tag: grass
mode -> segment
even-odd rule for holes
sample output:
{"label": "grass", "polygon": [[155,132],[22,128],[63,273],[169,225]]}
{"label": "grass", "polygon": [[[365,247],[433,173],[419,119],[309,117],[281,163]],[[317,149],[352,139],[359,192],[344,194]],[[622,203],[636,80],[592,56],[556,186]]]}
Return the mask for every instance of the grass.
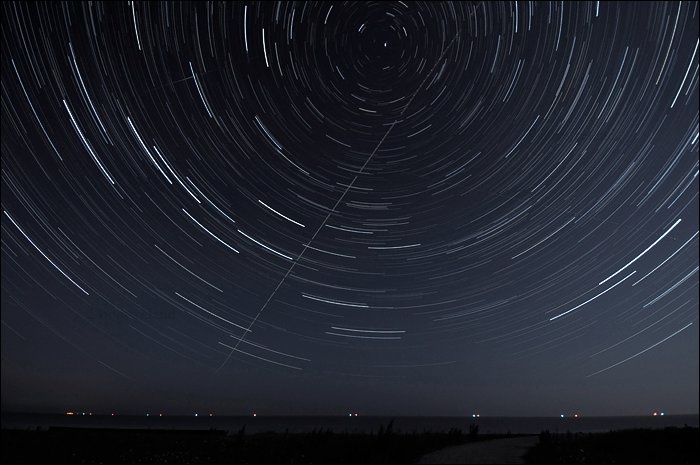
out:
{"label": "grass", "polygon": [[507,436],[501,435],[478,435],[475,429],[466,434],[457,429],[444,433],[397,434],[393,432],[390,424],[377,434],[336,433],[320,430],[303,434],[273,433],[246,434],[244,429],[231,436],[224,431],[133,430],[52,428],[47,431],[2,430],[2,463],[127,463],[138,464],[161,463],[199,463],[244,464],[270,463],[291,464],[353,464],[360,463],[383,464],[413,463],[430,451],[464,443]]}
{"label": "grass", "polygon": [[547,431],[540,433],[540,443],[528,451],[525,456],[526,463],[537,464],[605,464],[624,463],[647,464],[697,464],[700,457],[700,430],[696,428],[684,427],[686,428],[640,429],[585,434],[581,433],[551,434]]}

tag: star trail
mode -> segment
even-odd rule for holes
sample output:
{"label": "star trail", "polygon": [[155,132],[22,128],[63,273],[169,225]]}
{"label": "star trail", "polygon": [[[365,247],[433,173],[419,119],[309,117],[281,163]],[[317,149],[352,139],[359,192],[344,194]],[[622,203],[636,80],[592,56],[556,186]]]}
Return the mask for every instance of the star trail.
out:
{"label": "star trail", "polygon": [[597,415],[698,411],[698,2],[402,2],[96,2],[2,3],[2,408],[39,410],[146,411],[303,414],[464,415],[477,410],[495,415],[542,415],[577,410]]}

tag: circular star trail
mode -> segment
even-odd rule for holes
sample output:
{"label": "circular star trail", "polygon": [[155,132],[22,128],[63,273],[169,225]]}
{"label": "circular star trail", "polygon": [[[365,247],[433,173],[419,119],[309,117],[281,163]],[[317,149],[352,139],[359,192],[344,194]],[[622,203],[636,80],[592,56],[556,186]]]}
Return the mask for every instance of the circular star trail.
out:
{"label": "circular star trail", "polygon": [[697,411],[698,324],[698,2],[486,2],[4,3],[2,22],[2,333],[3,406],[63,405],[207,407],[238,413],[254,406],[274,412],[345,412],[350,404],[376,413],[465,412],[478,405],[503,413],[533,413],[580,407],[626,413],[666,406],[666,411]]}

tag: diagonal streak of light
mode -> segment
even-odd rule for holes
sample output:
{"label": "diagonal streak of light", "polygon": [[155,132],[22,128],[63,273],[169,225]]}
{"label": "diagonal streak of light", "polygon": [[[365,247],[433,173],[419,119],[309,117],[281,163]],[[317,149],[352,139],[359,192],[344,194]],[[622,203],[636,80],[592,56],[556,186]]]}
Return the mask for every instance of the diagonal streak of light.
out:
{"label": "diagonal streak of light", "polygon": [[238,338],[236,343],[220,366],[216,370],[217,373],[221,371],[227,363],[240,344],[246,337],[265,309],[296,265],[321,230],[326,224],[331,215],[336,212],[336,209],[351,188],[358,177],[364,170],[399,120],[403,115],[421,89],[425,84],[428,78],[432,73],[459,36],[458,32],[443,50],[440,56],[426,75],[421,83],[413,93],[399,115],[389,126],[386,132],[370,154],[354,178],[347,186],[332,208],[294,261],[268,297],[255,316],[242,336]]}

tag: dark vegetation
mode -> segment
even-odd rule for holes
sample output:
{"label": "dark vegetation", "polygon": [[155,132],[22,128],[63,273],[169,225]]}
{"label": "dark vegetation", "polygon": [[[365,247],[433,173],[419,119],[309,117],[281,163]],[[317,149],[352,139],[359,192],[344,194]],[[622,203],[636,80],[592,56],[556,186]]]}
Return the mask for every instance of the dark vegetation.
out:
{"label": "dark vegetation", "polygon": [[1,462],[5,464],[14,463],[144,463],[199,463],[244,464],[270,463],[291,464],[386,464],[415,462],[423,455],[435,450],[464,443],[500,437],[505,435],[479,435],[476,427],[471,428],[467,434],[456,428],[447,433],[425,433],[405,434],[394,432],[392,422],[375,434],[339,433],[319,430],[304,434],[276,433],[245,434],[245,428],[233,434],[218,430],[202,431],[51,428],[44,431],[3,430]]}
{"label": "dark vegetation", "polygon": [[526,463],[549,464],[606,464],[623,463],[646,464],[697,464],[700,459],[700,432],[698,428],[684,427],[686,428],[644,429],[614,431],[603,433],[551,434],[548,430],[540,433],[540,443],[528,451],[525,456]]}

